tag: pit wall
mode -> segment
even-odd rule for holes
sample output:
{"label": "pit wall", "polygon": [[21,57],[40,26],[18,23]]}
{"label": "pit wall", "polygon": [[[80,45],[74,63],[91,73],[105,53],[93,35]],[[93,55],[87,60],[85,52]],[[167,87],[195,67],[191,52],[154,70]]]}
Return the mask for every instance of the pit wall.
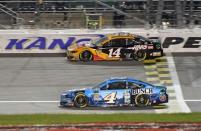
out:
{"label": "pit wall", "polygon": [[67,47],[75,42],[80,43],[85,43],[93,39],[99,38],[104,36],[104,35],[109,33],[126,32],[144,36],[147,37],[156,37],[160,38],[164,49],[164,52],[169,53],[169,52],[176,53],[182,52],[185,53],[191,53],[189,52],[200,53],[201,51],[201,29],[192,29],[194,30],[186,29],[173,29],[159,30],[151,29],[153,30],[139,29],[109,29],[99,30],[93,31],[95,30],[69,29],[64,30],[0,30],[0,54],[7,53],[45,53],[65,53]]}

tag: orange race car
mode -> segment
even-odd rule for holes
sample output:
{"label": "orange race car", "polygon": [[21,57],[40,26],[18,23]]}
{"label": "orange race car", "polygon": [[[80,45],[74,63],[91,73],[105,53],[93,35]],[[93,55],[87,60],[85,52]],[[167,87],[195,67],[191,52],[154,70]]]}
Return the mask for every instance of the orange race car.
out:
{"label": "orange race car", "polygon": [[108,34],[101,38],[96,39],[92,40],[88,43],[81,45],[76,44],[78,43],[74,43],[67,48],[67,58],[70,60],[93,61],[106,60],[131,60],[142,61],[148,58],[152,58],[159,57],[163,55],[163,52],[161,44],[159,40],[155,41],[144,37],[128,33],[116,33],[114,34]]}

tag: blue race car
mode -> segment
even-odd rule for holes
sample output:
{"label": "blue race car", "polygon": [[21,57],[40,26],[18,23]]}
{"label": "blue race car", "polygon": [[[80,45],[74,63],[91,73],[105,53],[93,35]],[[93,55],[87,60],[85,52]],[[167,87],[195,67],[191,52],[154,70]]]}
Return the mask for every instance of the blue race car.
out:
{"label": "blue race car", "polygon": [[122,78],[118,77],[116,78],[112,78],[107,80],[103,82],[98,85],[91,88],[82,89],[74,90],[70,90],[66,91],[61,94],[60,105],[64,107],[73,106],[80,108],[83,108],[88,106],[99,107],[123,106],[136,106],[143,107],[152,105],[156,105],[169,102],[168,101],[168,95],[166,91],[166,87],[162,86],[157,86],[138,80],[131,78]]}

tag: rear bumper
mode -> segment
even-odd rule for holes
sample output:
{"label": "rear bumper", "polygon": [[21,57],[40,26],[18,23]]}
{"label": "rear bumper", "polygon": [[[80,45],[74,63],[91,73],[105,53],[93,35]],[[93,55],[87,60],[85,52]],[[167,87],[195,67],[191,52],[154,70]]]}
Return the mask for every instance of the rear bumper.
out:
{"label": "rear bumper", "polygon": [[164,56],[163,51],[161,48],[160,50],[156,50],[148,51],[147,55],[148,54],[147,58],[148,57],[149,58],[155,58]]}

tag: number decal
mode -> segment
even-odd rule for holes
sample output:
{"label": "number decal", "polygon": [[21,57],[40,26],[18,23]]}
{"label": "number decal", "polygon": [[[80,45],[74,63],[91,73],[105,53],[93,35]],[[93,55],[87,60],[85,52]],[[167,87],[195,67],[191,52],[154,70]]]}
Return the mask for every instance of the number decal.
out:
{"label": "number decal", "polygon": [[104,101],[106,101],[106,103],[111,103],[109,104],[114,103],[115,103],[116,97],[117,92],[113,92],[104,97]]}
{"label": "number decal", "polygon": [[111,48],[109,51],[109,57],[114,57],[112,56],[116,57],[120,57],[120,54],[121,48],[119,48],[114,51],[114,48]]}

